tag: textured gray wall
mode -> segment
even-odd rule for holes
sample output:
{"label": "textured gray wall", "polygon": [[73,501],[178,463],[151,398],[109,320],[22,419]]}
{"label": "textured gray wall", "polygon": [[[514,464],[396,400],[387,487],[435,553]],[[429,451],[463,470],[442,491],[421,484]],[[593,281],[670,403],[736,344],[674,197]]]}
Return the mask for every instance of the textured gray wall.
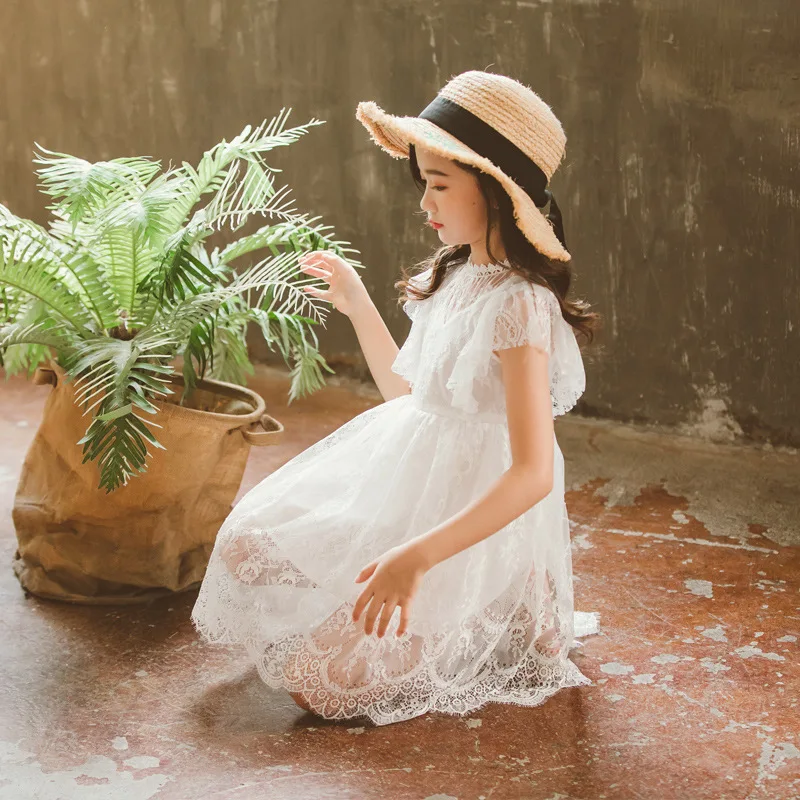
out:
{"label": "textured gray wall", "polygon": [[[606,319],[598,346],[587,357],[588,389],[577,411],[591,415],[669,425],[715,439],[742,438],[796,446],[800,443],[800,235],[800,11],[795,0],[575,0],[512,2],[455,1],[191,0],[5,0],[0,7],[0,199],[18,213],[44,220],[43,198],[37,194],[30,161],[32,142],[94,160],[134,153],[195,162],[209,145],[288,106],[295,125],[315,116],[328,122],[274,157],[302,209],[321,215],[362,252],[368,287],[400,342],[409,324],[393,299],[400,264],[411,265],[439,242],[435,232],[425,228],[405,161],[395,161],[372,144],[354,113],[358,100],[374,99],[390,113],[417,114],[452,75],[467,69],[489,69],[518,78],[543,95],[563,122],[568,136],[567,155],[552,184],[564,213],[578,296],[587,298]],[[322,350],[337,369],[366,373],[350,322],[331,310]]]}

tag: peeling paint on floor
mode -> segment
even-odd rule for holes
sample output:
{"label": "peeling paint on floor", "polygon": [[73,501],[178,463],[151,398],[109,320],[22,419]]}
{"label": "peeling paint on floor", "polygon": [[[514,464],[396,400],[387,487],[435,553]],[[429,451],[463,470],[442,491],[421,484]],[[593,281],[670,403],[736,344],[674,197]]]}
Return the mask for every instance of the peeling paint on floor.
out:
{"label": "peeling paint on floor", "polygon": [[711,598],[713,597],[713,586],[710,581],[697,579],[691,579],[684,581],[684,586],[693,594],[704,597]]}
{"label": "peeling paint on floor", "polygon": [[[35,753],[24,750],[16,743],[0,741],[0,800],[73,800],[108,800],[112,797],[123,797],[127,800],[148,800],[155,797],[172,779],[169,775],[159,774],[137,775],[133,773],[150,767],[142,767],[125,763],[121,766],[107,756],[99,755],[92,756],[79,765],[70,768],[52,771],[44,770]],[[125,770],[123,766],[129,766],[134,772]],[[154,758],[155,766],[159,765],[159,759]]]}

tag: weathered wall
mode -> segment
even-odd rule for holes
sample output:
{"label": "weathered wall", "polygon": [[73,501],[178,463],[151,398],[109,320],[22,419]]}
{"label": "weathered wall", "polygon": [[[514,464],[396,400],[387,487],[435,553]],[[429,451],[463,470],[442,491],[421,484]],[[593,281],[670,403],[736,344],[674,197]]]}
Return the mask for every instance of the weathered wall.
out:
{"label": "weathered wall", "polygon": [[[578,410],[593,415],[676,426],[715,438],[741,437],[797,446],[800,442],[800,233],[800,12],[794,0],[531,0],[527,2],[312,0],[140,0],[133,2],[98,0],[6,0],[0,7],[0,200],[21,214],[44,220],[44,201],[36,192],[30,161],[32,142],[94,160],[136,153],[196,161],[206,147],[290,106],[295,124],[315,116],[328,122],[275,157],[303,210],[319,213],[362,252],[367,285],[400,342],[408,327],[391,288],[401,264],[410,264],[438,244],[436,233],[424,227],[406,162],[395,161],[374,146],[353,113],[358,100],[373,99],[393,113],[417,114],[451,76],[466,69],[491,69],[520,79],[544,96],[562,120],[568,135],[567,157],[553,180],[573,257],[575,294],[587,298],[606,319],[598,347],[587,357],[588,389]],[[333,309],[323,336],[323,352],[334,365],[364,367],[350,323]]]}

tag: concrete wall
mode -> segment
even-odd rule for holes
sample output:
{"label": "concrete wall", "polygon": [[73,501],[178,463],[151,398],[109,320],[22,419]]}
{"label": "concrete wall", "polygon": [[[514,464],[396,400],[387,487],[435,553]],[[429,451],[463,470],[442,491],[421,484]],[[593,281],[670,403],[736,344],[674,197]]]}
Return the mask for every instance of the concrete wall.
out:
{"label": "concrete wall", "polygon": [[[294,124],[315,116],[328,122],[275,157],[302,208],[321,215],[362,252],[368,287],[400,343],[409,325],[393,298],[400,264],[411,265],[439,242],[434,232],[424,228],[408,167],[377,149],[353,114],[358,100],[373,99],[392,113],[417,114],[451,76],[466,69],[489,69],[516,77],[542,94],[563,122],[568,136],[567,157],[553,180],[573,257],[575,291],[606,317],[599,345],[586,355],[588,387],[578,412],[610,418],[668,425],[718,439],[739,438],[797,446],[800,442],[800,232],[800,10],[794,0],[531,0],[527,2],[355,0],[114,0],[6,0],[0,7],[0,199],[18,213],[44,220],[44,200],[36,191],[30,161],[33,142],[93,160],[132,154],[196,161],[208,146],[290,106]],[[331,310],[322,350],[336,369],[366,372],[350,322]]]}

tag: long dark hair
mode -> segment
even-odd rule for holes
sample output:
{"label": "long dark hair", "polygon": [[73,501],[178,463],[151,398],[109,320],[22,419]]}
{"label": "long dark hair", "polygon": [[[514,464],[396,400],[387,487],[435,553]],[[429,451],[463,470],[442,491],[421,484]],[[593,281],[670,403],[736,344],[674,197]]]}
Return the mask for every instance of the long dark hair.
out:
{"label": "long dark hair", "polygon": [[[491,262],[497,262],[490,245],[490,232],[495,224],[499,224],[500,235],[505,249],[510,271],[552,290],[558,299],[564,319],[591,344],[595,330],[600,326],[601,316],[589,310],[589,304],[583,300],[567,299],[572,276],[569,262],[549,259],[531,244],[516,224],[511,199],[500,183],[492,176],[471,165],[456,161],[459,166],[475,175],[486,203],[487,213],[486,248]],[[404,292],[397,301],[401,303],[410,298],[420,300],[429,297],[437,291],[450,267],[464,262],[470,254],[470,245],[447,245],[439,248],[430,256],[416,265],[417,271],[411,274],[401,266],[402,279],[393,285]],[[425,183],[421,176],[416,156],[415,147],[411,144],[409,162],[413,180],[420,190],[424,191]],[[430,285],[421,291],[409,282],[409,278],[432,267]]]}

